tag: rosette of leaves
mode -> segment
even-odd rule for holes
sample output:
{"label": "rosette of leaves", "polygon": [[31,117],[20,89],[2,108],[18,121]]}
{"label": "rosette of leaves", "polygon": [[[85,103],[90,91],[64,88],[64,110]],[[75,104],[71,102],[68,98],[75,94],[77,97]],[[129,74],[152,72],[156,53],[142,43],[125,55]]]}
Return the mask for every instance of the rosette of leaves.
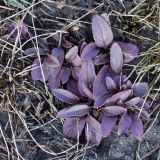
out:
{"label": "rosette of leaves", "polygon": [[[111,68],[107,66],[103,66],[99,72],[96,77],[94,66],[92,60],[86,60],[82,62],[82,67],[79,76],[78,81],[74,80],[70,80],[67,84],[67,90],[63,89],[56,89],[53,91],[53,95],[66,104],[70,104],[66,108],[61,110],[58,114],[58,116],[64,119],[63,130],[64,136],[68,138],[78,139],[81,135],[84,129],[88,143],[92,144],[99,145],[102,138],[108,136],[111,132],[114,127],[118,122],[119,118],[120,118],[118,130],[118,135],[129,130],[133,136],[140,141],[143,133],[143,125],[141,117],[147,120],[149,119],[149,115],[146,110],[149,109],[149,104],[143,100],[143,96],[144,96],[148,89],[147,83],[141,83],[132,85],[131,81],[127,80],[125,75],[121,76],[116,74]],[[138,115],[142,109],[140,116],[139,118]],[[89,124],[88,120],[91,121]]]}
{"label": "rosette of leaves", "polygon": [[98,108],[101,113],[100,118],[102,128],[103,136],[106,137],[110,134],[112,130],[117,123],[118,122],[118,118],[121,117],[119,122],[118,129],[118,136],[122,133],[127,131],[131,132],[132,136],[139,140],[142,140],[143,130],[143,126],[142,119],[147,120],[149,120],[150,117],[147,111],[150,107],[148,103],[144,101],[143,96],[144,98],[144,96],[148,90],[148,84],[146,83],[136,83],[133,85],[130,80],[126,80],[126,76],[114,75],[113,72],[109,78],[108,73],[108,71],[106,66],[104,66],[100,71],[95,79],[93,86],[93,93],[95,101],[94,106],[94,107]]}

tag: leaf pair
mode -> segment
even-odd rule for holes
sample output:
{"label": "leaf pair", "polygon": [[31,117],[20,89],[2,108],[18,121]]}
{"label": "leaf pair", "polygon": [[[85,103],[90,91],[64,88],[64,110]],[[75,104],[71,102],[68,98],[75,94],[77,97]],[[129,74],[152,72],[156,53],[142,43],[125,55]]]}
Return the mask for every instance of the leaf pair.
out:
{"label": "leaf pair", "polygon": [[90,99],[93,99],[92,89],[93,87],[93,83],[96,76],[95,71],[94,65],[92,60],[84,60],[82,61],[82,65],[81,67],[78,75],[78,79],[70,79],[67,84],[67,90],[61,89],[52,90],[53,95],[55,96],[62,101],[66,103],[72,104],[76,104],[74,102],[76,101],[77,103],[78,96],[80,97],[79,100],[83,100],[85,96],[86,97]]}
{"label": "leaf pair", "polygon": [[114,127],[115,127],[118,117],[117,116],[122,114],[127,111],[125,108],[118,106],[109,106],[102,109],[103,112],[101,118],[101,123],[103,135],[105,137],[109,136],[109,135]]}
{"label": "leaf pair", "polygon": [[131,132],[131,135],[136,138],[136,139],[141,141],[142,140],[143,130],[143,125],[142,121],[140,117],[138,117],[138,114],[132,113],[127,112],[127,109],[117,106],[108,106],[103,109],[103,113],[104,115],[102,116],[101,123],[102,128],[103,136],[106,137],[110,134],[112,130],[115,126],[118,118],[118,115],[122,115],[119,122],[117,134],[119,135],[123,133],[128,131]]}
{"label": "leaf pair", "polygon": [[85,72],[84,70],[85,66],[87,71],[87,66],[93,66],[92,69],[94,66],[94,65],[91,60],[97,55],[98,55],[98,54],[100,50],[94,43],[90,43],[88,44],[85,42],[83,42],[80,47],[80,56],[78,53],[78,46],[75,46],[70,49],[67,53],[65,57],[67,61],[71,64],[72,76],[74,79],[78,79],[78,77],[81,69],[81,72]]}
{"label": "leaf pair", "polygon": [[67,118],[64,120],[63,129],[63,133],[66,138],[79,139],[79,138],[85,128],[85,134],[87,139],[87,143],[91,145],[96,145],[97,147],[100,143],[102,138],[102,132],[100,123],[95,119],[91,116],[88,115],[88,116],[85,117],[85,116],[78,118]]}
{"label": "leaf pair", "polygon": [[123,114],[120,120],[118,128],[118,132],[117,132],[119,136],[122,133],[128,131],[126,130],[130,131],[132,136],[136,138],[136,139],[141,141],[142,140],[143,130],[143,125],[142,121],[140,117],[137,116],[139,115],[133,114],[129,115],[127,112]]}

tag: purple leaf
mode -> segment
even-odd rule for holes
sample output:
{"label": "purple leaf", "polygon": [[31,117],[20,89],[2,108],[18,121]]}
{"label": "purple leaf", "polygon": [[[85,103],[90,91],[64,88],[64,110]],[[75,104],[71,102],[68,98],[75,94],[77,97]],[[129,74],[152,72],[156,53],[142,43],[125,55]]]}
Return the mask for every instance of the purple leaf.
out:
{"label": "purple leaf", "polygon": [[[126,75],[117,75],[113,77],[113,81],[115,82],[117,89],[120,89],[123,85],[124,84],[125,84],[125,79],[127,78]],[[127,88],[126,85],[125,86],[125,88]],[[129,89],[130,89],[130,88],[129,87]]]}
{"label": "purple leaf", "polygon": [[122,100],[119,100],[117,103],[118,106],[124,106],[124,104]]}
{"label": "purple leaf", "polygon": [[85,125],[85,119],[86,118],[82,117],[78,119],[73,118],[65,119],[63,126],[63,134],[66,138],[70,138],[75,139],[77,140],[81,135]]}
{"label": "purple leaf", "polygon": [[119,135],[124,132],[128,129],[130,128],[132,121],[131,117],[129,116],[127,112],[124,112],[126,113],[122,113],[124,114],[122,115],[119,123],[118,130],[117,134]]}
{"label": "purple leaf", "polygon": [[17,32],[16,26],[12,23],[11,22],[7,22],[7,24],[6,22],[4,26],[6,30],[10,33],[11,33],[11,36],[15,38],[16,38],[18,33]]}
{"label": "purple leaf", "polygon": [[72,77],[76,80],[78,80],[79,75],[81,68],[82,67],[77,67],[73,66],[72,68],[71,66]]}
{"label": "purple leaf", "polygon": [[48,54],[47,57],[44,58],[43,67],[44,65],[45,72],[49,71],[51,76],[54,77],[56,77],[59,72],[60,68],[60,64],[56,57],[53,56]]}
{"label": "purple leaf", "polygon": [[129,106],[127,107],[135,106],[140,100],[140,98],[139,97],[135,97],[129,100],[130,101],[125,102],[125,105]]}
{"label": "purple leaf", "polygon": [[89,94],[86,95],[90,97],[91,95],[89,92],[90,87],[92,87],[93,83],[94,80],[96,76],[95,71],[94,65],[92,60],[84,60],[82,64],[81,70],[80,70],[78,83],[80,92],[83,94],[89,93]]}
{"label": "purple leaf", "polygon": [[103,113],[108,116],[114,116],[119,115],[127,111],[127,109],[119,106],[108,106],[104,108],[103,109]]}
{"label": "purple leaf", "polygon": [[38,80],[42,79],[42,76],[41,72],[39,59],[38,58],[34,60],[31,72],[32,79],[34,80]]}
{"label": "purple leaf", "polygon": [[108,68],[107,66],[103,66],[96,77],[93,83],[93,94],[94,98],[98,97],[106,92],[107,88],[106,85],[105,78],[107,74]]}
{"label": "purple leaf", "polygon": [[136,106],[140,107],[138,108],[143,108],[147,110],[151,107],[150,106],[147,102],[142,99],[141,98],[139,102],[138,102]]}
{"label": "purple leaf", "polygon": [[146,121],[150,120],[150,116],[147,111],[143,109],[140,115],[143,119],[148,120]]}
{"label": "purple leaf", "polygon": [[139,52],[139,50],[137,46],[131,43],[127,43],[117,42],[120,46],[122,50],[124,57],[124,63],[128,63],[134,60],[137,56]]}
{"label": "purple leaf", "polygon": [[71,72],[70,74],[70,68],[66,67],[62,67],[60,71],[60,75],[62,84],[64,84],[68,82]]}
{"label": "purple leaf", "polygon": [[89,106],[87,105],[76,105],[69,108],[66,108],[58,112],[58,117],[65,118],[63,119],[68,118],[75,118],[80,117],[86,115],[89,111]]}
{"label": "purple leaf", "polygon": [[51,91],[52,91],[56,88],[59,88],[60,84],[60,74],[57,74],[56,78],[54,75],[54,77],[50,76],[48,80],[49,82],[49,86]]}
{"label": "purple leaf", "polygon": [[122,102],[128,99],[129,95],[130,96],[132,92],[131,88],[130,90],[122,91],[115,94],[106,100],[105,104],[108,105],[112,105],[116,103],[120,100],[122,100]]}
{"label": "purple leaf", "polygon": [[[34,56],[32,57],[37,56],[38,52],[36,48],[32,47],[33,48],[27,48],[24,52],[25,55],[28,56]],[[47,51],[41,48],[37,48],[39,49],[39,54],[42,55],[47,55]]]}
{"label": "purple leaf", "polygon": [[142,140],[143,130],[143,124],[141,118],[139,117],[135,114],[134,114],[131,116],[132,120],[131,126],[129,130],[130,130],[132,136],[136,138],[137,140],[141,141]]}
{"label": "purple leaf", "polygon": [[125,84],[126,84],[126,88],[129,89],[131,89],[132,85],[132,82],[129,80],[127,80]]}
{"label": "purple leaf", "polygon": [[96,43],[88,43],[90,44],[86,45],[82,51],[81,56],[82,59],[85,60],[91,59],[98,55],[98,54],[100,50],[95,44]]}
{"label": "purple leaf", "polygon": [[88,144],[93,145],[99,146],[98,145],[100,144],[102,137],[102,133],[101,124],[95,119],[91,116],[87,116],[86,121],[86,125],[85,132],[87,139]]}
{"label": "purple leaf", "polygon": [[104,13],[100,15],[108,24],[111,28],[111,25],[108,15],[105,13]]}
{"label": "purple leaf", "polygon": [[28,35],[28,28],[26,24],[24,23],[23,22],[20,26],[19,31],[20,29],[20,37],[26,39],[27,39]]}
{"label": "purple leaf", "polygon": [[143,83],[136,83],[133,87],[133,95],[139,97],[143,97],[147,92],[149,88],[147,83],[141,82]]}
{"label": "purple leaf", "polygon": [[80,54],[81,54],[84,48],[87,44],[85,41],[83,41],[80,46]]}
{"label": "purple leaf", "polygon": [[[16,38],[18,34],[19,31],[20,38],[22,38],[27,39],[28,35],[28,28],[26,24],[25,23],[17,24],[20,26],[15,26],[17,25],[12,23],[8,22],[10,23],[6,23],[5,26],[9,33],[13,33],[10,35],[14,38]],[[18,27],[18,29],[16,28]]]}
{"label": "purple leaf", "polygon": [[113,40],[113,35],[112,31],[110,27],[106,21],[105,19],[98,15],[94,15],[92,21],[92,27],[93,37],[97,46],[100,47],[105,48],[105,50],[108,46]]}
{"label": "purple leaf", "polygon": [[101,94],[100,96],[95,98],[94,106],[95,108],[99,108],[103,106],[104,105],[106,100],[110,95],[108,92],[106,94],[105,92],[102,96]]}
{"label": "purple leaf", "polygon": [[64,59],[64,51],[62,49],[58,48],[54,48],[52,51],[51,55],[55,57],[56,57],[60,64],[60,68],[62,66]]}
{"label": "purple leaf", "polygon": [[50,71],[52,76],[54,77],[58,75],[56,74],[59,74],[59,72],[63,63],[64,59],[64,51],[62,49],[58,48],[54,48],[52,51],[52,54],[51,55],[56,58],[57,58],[57,59],[59,62],[59,66],[56,67]]}
{"label": "purple leaf", "polygon": [[[31,75],[33,80],[39,80],[43,81],[42,72],[41,71],[39,59],[38,58],[34,60],[33,65],[31,72]],[[42,64],[43,74],[44,72],[44,77],[45,81],[48,80],[50,74],[49,71],[45,71],[43,66]]]}
{"label": "purple leaf", "polygon": [[75,46],[71,48],[67,53],[65,57],[69,62],[70,63],[74,66],[81,66],[82,62],[81,59],[78,54],[78,46]]}
{"label": "purple leaf", "polygon": [[87,97],[91,99],[93,99],[93,94],[92,93],[86,84],[82,83],[79,83],[78,87],[79,85],[79,92],[80,92],[82,96]]}
{"label": "purple leaf", "polygon": [[107,90],[111,90],[112,91],[116,90],[116,85],[114,81],[112,80],[113,79],[107,76],[106,78],[106,82]]}
{"label": "purple leaf", "polygon": [[67,84],[67,90],[74,94],[78,96],[80,96],[80,94],[78,88],[78,82],[75,80],[72,79],[68,81]]}
{"label": "purple leaf", "polygon": [[70,92],[66,90],[62,89],[53,89],[52,92],[52,94],[60,100],[66,103],[71,104],[75,104],[79,103],[79,97],[78,97]]}
{"label": "purple leaf", "polygon": [[56,60],[58,59],[53,56],[49,54],[48,53],[47,57],[44,58],[44,63],[43,61],[44,69],[47,70],[52,70],[54,68],[59,66],[60,65],[58,60]]}
{"label": "purple leaf", "polygon": [[93,82],[96,76],[95,71],[94,65],[92,60],[84,60],[82,64],[82,66],[80,72],[79,77],[83,82],[84,84],[91,85]]}
{"label": "purple leaf", "polygon": [[120,47],[117,43],[113,43],[111,47],[110,54],[110,61],[112,69],[117,73],[119,73],[121,71],[123,64],[123,55],[122,51]]}
{"label": "purple leaf", "polygon": [[101,123],[103,135],[104,138],[105,136],[105,138],[110,135],[110,134],[112,130],[115,126],[117,121],[117,117],[116,116],[110,117],[109,117],[105,115],[102,117]]}
{"label": "purple leaf", "polygon": [[109,59],[107,54],[101,54],[97,56],[94,58],[94,64],[97,65],[103,65],[109,62]]}

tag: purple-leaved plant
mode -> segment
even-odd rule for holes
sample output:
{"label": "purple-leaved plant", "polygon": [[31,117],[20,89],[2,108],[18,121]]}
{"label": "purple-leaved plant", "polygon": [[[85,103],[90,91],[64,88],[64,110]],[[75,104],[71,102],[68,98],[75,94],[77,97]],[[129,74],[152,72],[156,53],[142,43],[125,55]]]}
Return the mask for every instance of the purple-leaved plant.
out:
{"label": "purple-leaved plant", "polygon": [[[63,129],[64,136],[68,138],[78,139],[82,133],[84,128],[88,143],[93,144],[99,145],[102,138],[108,136],[111,132],[114,127],[117,123],[120,116],[121,116],[118,129],[118,135],[129,130],[136,139],[141,140],[143,132],[143,124],[141,118],[137,116],[142,106],[143,108],[141,113],[141,117],[147,120],[149,119],[149,115],[146,110],[149,109],[149,104],[142,99],[144,95],[148,89],[148,85],[145,83],[141,83],[133,85],[130,80],[125,80],[127,76],[121,76],[116,74],[111,68],[107,66],[103,66],[99,73],[98,73],[96,77],[94,68],[93,61],[89,60],[82,61],[82,67],[80,71],[80,75],[78,81],[72,80],[68,83],[67,90],[61,89],[56,89],[53,91],[53,95],[63,102],[70,104],[69,107],[62,110],[58,113],[58,116],[65,119]],[[87,122],[88,116],[89,116],[95,125],[95,126],[90,126]],[[91,127],[90,128],[87,133],[86,127]],[[94,128],[96,125],[98,127],[98,131]],[[90,135],[92,131],[92,136]]]}
{"label": "purple-leaved plant", "polygon": [[[130,131],[132,135],[133,136],[137,139],[140,140],[142,139],[143,129],[143,125],[142,121],[140,117],[148,121],[150,117],[146,110],[150,107],[148,103],[143,100],[144,95],[145,95],[148,90],[148,84],[146,83],[137,83],[133,85],[132,85],[131,81],[127,80],[125,75],[119,75],[109,74],[113,77],[108,77],[108,71],[107,66],[104,66],[100,71],[95,80],[93,86],[93,92],[95,100],[94,107],[98,108],[101,112],[100,119],[102,127],[103,136],[106,137],[110,134],[116,123],[119,117],[122,115],[122,116],[119,123],[118,131],[118,135],[119,135],[123,132],[128,131]],[[141,108],[143,108],[139,118],[138,116]]]}
{"label": "purple-leaved plant", "polygon": [[[150,118],[147,112],[150,106],[143,98],[148,89],[148,83],[137,83],[133,85],[131,81],[127,79],[127,76],[121,74],[123,65],[132,61],[137,57],[139,50],[133,43],[125,43],[117,41],[114,41],[113,33],[111,29],[111,24],[108,15],[104,13],[100,15],[94,15],[92,21],[92,29],[94,42],[86,43],[85,41],[81,41],[80,45],[71,47],[65,55],[63,49],[58,48],[54,48],[50,55],[47,47],[47,43],[45,40],[41,40],[42,47],[38,48],[38,53],[40,54],[42,63],[42,69],[41,71],[39,59],[35,59],[33,68],[31,73],[33,80],[43,80],[42,73],[43,70],[45,81],[49,82],[50,89],[53,95],[60,100],[65,103],[66,107],[60,111],[59,110],[58,116],[64,119],[63,130],[64,136],[68,138],[79,139],[84,130],[88,144],[92,144],[99,145],[103,137],[107,137],[111,132],[115,125],[118,123],[118,135],[124,132],[130,132],[132,136],[139,140],[142,140],[143,130],[142,118],[147,120]],[[30,55],[37,56],[37,50],[34,48],[29,48],[23,53],[26,55]]]}

